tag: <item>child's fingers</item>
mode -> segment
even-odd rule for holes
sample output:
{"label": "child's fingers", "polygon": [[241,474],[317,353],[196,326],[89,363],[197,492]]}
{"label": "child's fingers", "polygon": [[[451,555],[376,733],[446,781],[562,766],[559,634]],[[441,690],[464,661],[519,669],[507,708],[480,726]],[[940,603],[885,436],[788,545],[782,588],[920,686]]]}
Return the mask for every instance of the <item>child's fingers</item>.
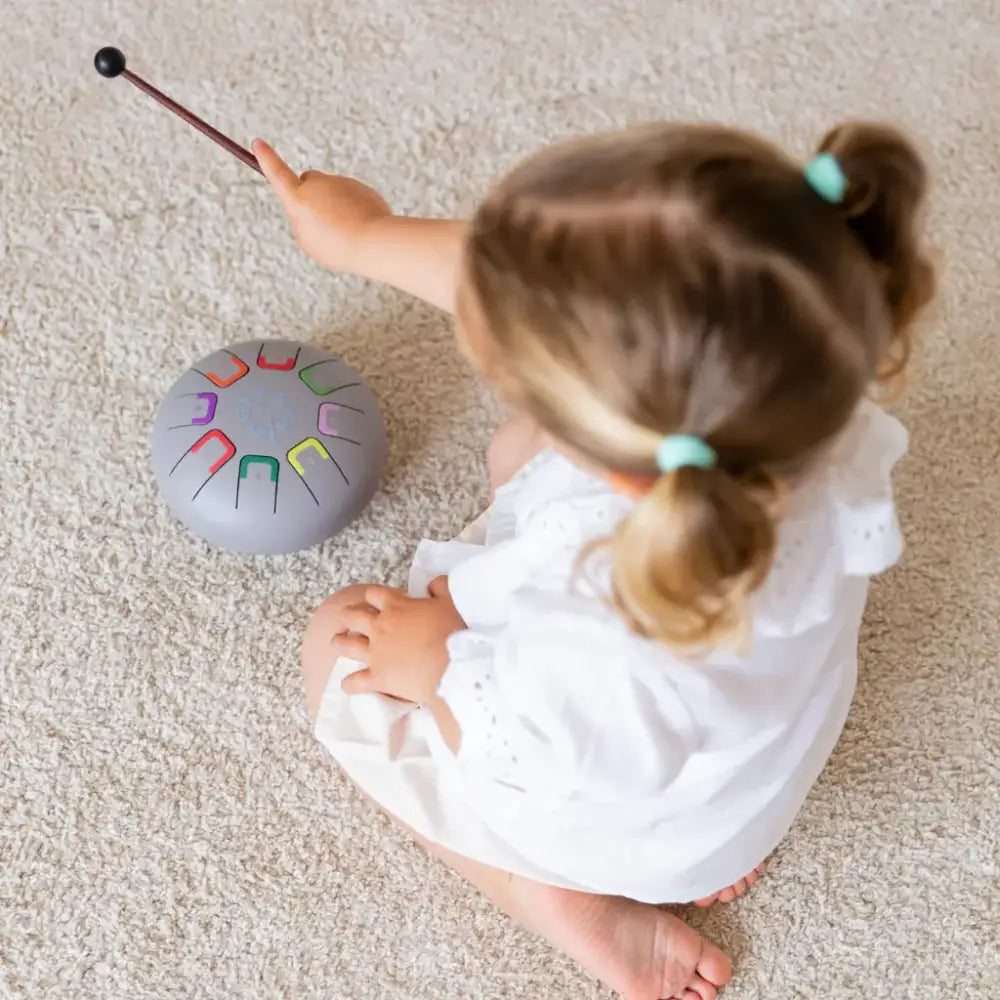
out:
{"label": "child's fingers", "polygon": [[370,636],[373,624],[378,616],[378,612],[368,604],[359,604],[346,607],[341,614],[341,620],[344,627],[351,632],[359,633],[364,636]]}
{"label": "child's fingers", "polygon": [[284,206],[288,209],[300,182],[299,178],[291,168],[283,161],[269,144],[259,139],[252,143],[252,151],[257,159],[262,171]]}
{"label": "child's fingers", "polygon": [[367,638],[361,635],[342,634],[334,637],[331,644],[334,655],[338,657],[345,657],[364,662],[368,660],[369,652],[369,642]]}
{"label": "child's fingers", "polygon": [[384,610],[386,603],[400,592],[395,588],[384,586],[371,586],[366,589],[364,596],[366,602],[374,608],[380,611]]}
{"label": "child's fingers", "polygon": [[378,692],[379,687],[372,673],[369,669],[364,669],[353,673],[344,678],[342,685],[342,690],[347,694],[357,694],[374,692]]}

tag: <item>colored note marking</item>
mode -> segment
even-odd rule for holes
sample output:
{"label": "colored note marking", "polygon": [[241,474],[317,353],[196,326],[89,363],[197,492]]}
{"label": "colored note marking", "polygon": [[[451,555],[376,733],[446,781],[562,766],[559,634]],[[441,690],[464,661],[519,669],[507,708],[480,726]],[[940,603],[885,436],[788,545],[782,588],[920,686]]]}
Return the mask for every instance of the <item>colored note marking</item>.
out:
{"label": "colored note marking", "polygon": [[279,469],[279,463],[277,459],[271,456],[249,454],[243,456],[240,462],[238,476],[236,498],[236,509],[239,509],[240,497],[240,491],[243,481],[247,479],[252,465],[264,465],[268,470],[269,481],[274,484],[272,513],[276,513]]}
{"label": "colored note marking", "polygon": [[206,413],[200,417],[192,417],[190,423],[193,425],[201,425],[210,424],[214,418],[218,400],[217,394],[210,392],[201,392],[196,394],[196,398],[204,400],[206,404]]}
{"label": "colored note marking", "polygon": [[217,473],[236,453],[236,448],[229,438],[220,429],[212,429],[202,436],[189,450],[193,453],[197,453],[210,440],[217,440],[223,447],[223,453],[209,468],[209,475],[211,476]]}
{"label": "colored note marking", "polygon": [[305,476],[305,469],[299,460],[299,455],[311,449],[317,452],[322,460],[330,460],[331,457],[321,443],[314,437],[308,437],[288,451],[287,456],[289,462],[298,474],[303,477]]}
{"label": "colored note marking", "polygon": [[297,348],[293,356],[280,361],[269,360],[264,354],[264,344],[262,344],[257,357],[257,365],[260,369],[279,371],[291,371],[296,365],[301,348]]}
{"label": "colored note marking", "polygon": [[211,372],[202,373],[214,384],[218,387],[225,388],[233,384],[248,373],[249,367],[239,358],[232,354],[227,354],[236,370],[227,377]]}
{"label": "colored note marking", "polygon": [[355,382],[338,385],[325,385],[314,370],[326,364],[336,363],[331,360],[327,359],[305,367],[299,373],[300,378],[315,395],[324,396],[343,389],[360,385],[360,383]]}

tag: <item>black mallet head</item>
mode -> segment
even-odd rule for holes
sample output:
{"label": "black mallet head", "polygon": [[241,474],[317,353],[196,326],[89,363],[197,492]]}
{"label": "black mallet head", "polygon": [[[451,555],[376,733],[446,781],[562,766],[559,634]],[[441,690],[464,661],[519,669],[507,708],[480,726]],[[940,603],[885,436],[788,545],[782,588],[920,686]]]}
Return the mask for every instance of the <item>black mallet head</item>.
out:
{"label": "black mallet head", "polygon": [[126,62],[124,54],[118,49],[114,47],[104,47],[97,52],[94,58],[94,64],[98,73],[107,78],[112,78],[118,76],[125,70]]}
{"label": "black mallet head", "polygon": [[106,78],[114,78],[120,76],[181,118],[193,127],[211,139],[260,174],[264,173],[253,153],[238,144],[163,93],[130,70],[126,69],[125,55],[117,48],[108,46],[100,49],[95,55],[94,64],[98,73]]}

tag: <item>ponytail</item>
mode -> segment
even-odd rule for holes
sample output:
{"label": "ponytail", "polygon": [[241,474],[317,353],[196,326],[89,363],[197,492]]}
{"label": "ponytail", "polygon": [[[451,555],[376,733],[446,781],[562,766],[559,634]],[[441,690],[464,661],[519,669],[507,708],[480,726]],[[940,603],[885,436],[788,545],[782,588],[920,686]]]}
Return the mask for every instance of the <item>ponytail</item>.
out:
{"label": "ponytail", "polygon": [[637,630],[680,649],[696,650],[713,646],[739,646],[747,635],[749,620],[747,604],[749,595],[763,582],[772,564],[776,539],[777,491],[773,483],[742,481],[721,470],[685,467],[659,477],[616,531],[610,542],[616,605]]}
{"label": "ponytail", "polygon": [[873,263],[892,321],[891,340],[879,367],[880,378],[886,382],[901,374],[911,353],[912,322],[933,297],[935,289],[934,268],[920,243],[921,215],[928,184],[926,165],[910,141],[891,126],[849,122],[834,129],[820,142],[819,151],[834,154],[849,182],[840,207],[847,225],[860,242]]}

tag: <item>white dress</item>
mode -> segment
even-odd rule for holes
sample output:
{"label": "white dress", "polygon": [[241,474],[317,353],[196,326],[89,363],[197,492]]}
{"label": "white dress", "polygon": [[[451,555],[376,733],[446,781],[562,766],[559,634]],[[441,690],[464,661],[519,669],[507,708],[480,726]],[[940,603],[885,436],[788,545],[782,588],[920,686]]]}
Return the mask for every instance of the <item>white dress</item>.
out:
{"label": "white dress", "polygon": [[498,492],[490,510],[454,542],[421,542],[411,570],[410,593],[423,596],[432,577],[448,573],[453,600],[469,628],[449,639],[450,662],[439,689],[462,729],[460,752],[448,750],[427,710],[377,695],[345,696],[339,684],[357,663],[339,660],[318,712],[316,735],[355,782],[382,805],[425,837],[483,863],[554,885],[652,902],[685,902],[720,890],[753,869],[783,838],[839,738],[855,688],[857,640],[870,577],[897,562],[902,546],[892,496],[890,470],[908,446],[905,429],[873,403],[864,402],[841,438],[828,465],[792,494],[773,570],[755,597],[754,637],[746,655],[720,654],[688,662],[661,643],[633,635],[573,568],[582,545],[609,532],[633,502],[553,452],[545,452]]}

